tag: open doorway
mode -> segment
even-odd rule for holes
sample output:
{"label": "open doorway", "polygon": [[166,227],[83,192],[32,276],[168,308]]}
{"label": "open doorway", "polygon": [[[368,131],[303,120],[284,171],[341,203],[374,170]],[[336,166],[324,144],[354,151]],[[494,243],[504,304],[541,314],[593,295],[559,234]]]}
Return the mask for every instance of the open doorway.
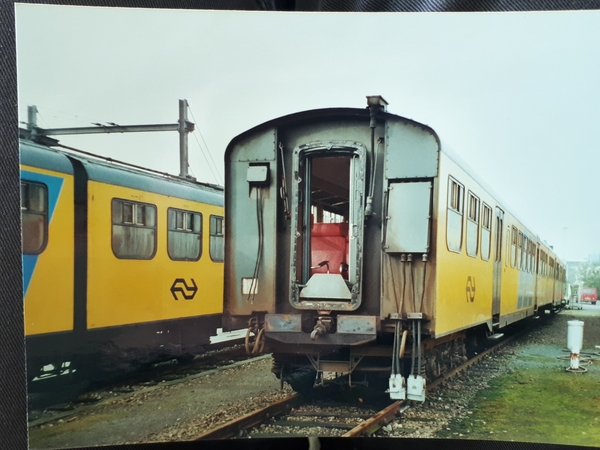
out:
{"label": "open doorway", "polygon": [[294,257],[292,263],[292,303],[298,307],[314,307],[314,301],[343,302],[332,309],[348,309],[348,303],[355,303],[360,287],[360,258],[358,254],[363,231],[364,148],[344,145],[331,145],[305,147],[294,153],[296,157],[294,161],[296,180],[293,198],[292,232]]}

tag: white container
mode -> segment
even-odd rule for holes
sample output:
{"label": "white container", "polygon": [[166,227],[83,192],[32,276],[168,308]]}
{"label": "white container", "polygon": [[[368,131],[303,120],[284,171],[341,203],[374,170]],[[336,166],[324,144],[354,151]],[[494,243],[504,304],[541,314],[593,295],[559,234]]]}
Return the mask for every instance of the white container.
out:
{"label": "white container", "polygon": [[570,351],[575,354],[579,354],[582,348],[583,342],[583,333],[584,321],[573,320],[575,321],[568,321],[568,325],[567,346]]}

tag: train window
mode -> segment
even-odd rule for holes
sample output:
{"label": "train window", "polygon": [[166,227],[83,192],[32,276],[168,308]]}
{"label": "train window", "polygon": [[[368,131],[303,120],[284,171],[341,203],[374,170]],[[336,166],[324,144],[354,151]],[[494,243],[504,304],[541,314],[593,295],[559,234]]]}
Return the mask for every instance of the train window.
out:
{"label": "train window", "polygon": [[511,236],[511,227],[507,225],[506,232],[506,240],[505,238],[506,244],[506,252],[505,263],[506,267],[509,267],[510,262],[511,258],[511,247],[512,243]]}
{"label": "train window", "polygon": [[468,211],[467,230],[466,239],[467,255],[474,257],[476,257],[478,252],[479,234],[479,224],[480,204],[480,200],[473,193],[469,192],[468,197]]}
{"label": "train window", "polygon": [[492,210],[487,204],[483,203],[481,222],[482,227],[481,230],[481,258],[486,261],[490,259],[491,238]]}
{"label": "train window", "polygon": [[529,272],[530,270],[530,259],[531,261],[530,254],[530,241],[528,237],[524,235],[524,245],[523,249],[525,261],[524,262],[524,271]]}
{"label": "train window", "polygon": [[516,227],[512,226],[511,241],[511,267],[516,267],[517,261],[517,244],[518,236]]}
{"label": "train window", "polygon": [[173,260],[182,261],[198,261],[201,255],[202,245],[202,215],[198,212],[168,208],[167,219],[168,217],[168,229],[167,248],[169,257]]}
{"label": "train window", "polygon": [[116,257],[120,259],[152,259],[155,253],[156,247],[156,206],[149,204],[119,199],[112,199],[112,250]]}
{"label": "train window", "polygon": [[530,241],[530,273],[535,273],[535,258],[536,250],[535,243],[532,241]]}
{"label": "train window", "polygon": [[48,233],[48,224],[47,185],[23,181],[20,186],[21,192],[22,241],[22,250],[24,254],[39,254],[44,250],[47,243]]}
{"label": "train window", "polygon": [[547,272],[548,256],[546,252],[542,252],[543,256],[542,263],[542,275],[543,277],[547,277]]}
{"label": "train window", "polygon": [[522,270],[523,270],[523,261],[525,258],[523,254],[523,235],[524,234],[519,231],[519,236],[517,239],[517,269]]}
{"label": "train window", "polygon": [[210,218],[210,256],[213,261],[218,262],[224,262],[224,230],[223,228],[224,224],[223,217],[211,215]]}
{"label": "train window", "polygon": [[464,199],[464,187],[450,176],[449,181],[448,192],[447,223],[447,245],[449,250],[455,252],[460,252],[462,247]]}

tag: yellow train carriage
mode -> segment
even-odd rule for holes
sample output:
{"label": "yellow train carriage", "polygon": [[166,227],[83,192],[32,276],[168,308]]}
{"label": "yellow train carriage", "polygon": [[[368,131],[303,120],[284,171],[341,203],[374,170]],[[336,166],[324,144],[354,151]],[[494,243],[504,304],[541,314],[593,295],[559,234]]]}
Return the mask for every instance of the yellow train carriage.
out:
{"label": "yellow train carriage", "polygon": [[[211,220],[222,219],[222,207],[194,200],[173,197],[145,190],[111,184],[91,179],[88,184],[89,214],[94,217],[105,217],[106,221],[96,221],[88,224],[89,236],[93,237],[88,244],[88,272],[95,275],[89,278],[87,298],[87,328],[91,329],[221,314],[223,290],[222,284],[223,268],[221,255],[211,255],[211,240],[220,239],[210,232]],[[129,223],[125,215],[131,213]],[[145,217],[133,217],[136,213]]]}
{"label": "yellow train carriage", "polygon": [[[468,329],[486,323],[490,331],[501,328],[524,318],[537,314],[540,308],[559,305],[562,299],[562,281],[552,282],[546,266],[540,263],[540,248],[542,257],[548,254],[548,248],[504,206],[488,188],[474,178],[457,156],[442,148],[440,152],[436,214],[435,220],[437,224],[435,257],[436,287],[434,320],[428,328],[434,336],[440,337],[456,331]],[[551,259],[551,263],[560,271],[557,259]]]}
{"label": "yellow train carriage", "polygon": [[344,372],[357,379],[373,380],[374,374],[388,371],[391,398],[402,398],[398,382],[403,364],[397,351],[408,334],[413,346],[404,353],[411,356],[408,392],[415,387],[412,399],[424,400],[424,366],[428,377],[435,377],[452,368],[456,358],[463,358],[476,337],[489,335],[528,316],[560,306],[562,285],[561,264],[551,250],[506,207],[453,152],[445,147],[433,128],[387,112],[383,98],[372,96],[366,109],[336,108],[300,112],[261,124],[233,139],[225,153],[227,255],[225,269],[224,328],[229,331],[250,324],[274,356],[274,372],[300,391],[327,372]]}
{"label": "yellow train carriage", "polygon": [[434,304],[435,311],[432,324],[428,327],[433,335],[438,337],[483,324],[491,324],[492,319],[494,259],[494,248],[491,231],[493,221],[492,216],[496,203],[487,191],[447,154],[440,152],[439,165],[439,174],[436,184],[438,189],[434,195],[437,200],[436,230],[435,241],[436,245],[435,254],[436,290],[431,299]]}
{"label": "yellow train carriage", "polygon": [[73,329],[73,255],[74,251],[73,232],[74,222],[73,205],[74,191],[73,170],[68,158],[43,146],[29,142],[21,144],[21,198],[23,257],[24,322],[28,357],[31,362],[39,365],[41,356],[50,363],[56,360],[58,351],[51,341],[59,345],[64,345]]}
{"label": "yellow train carriage", "polygon": [[223,262],[223,200],[221,187],[200,183],[194,180],[146,171],[73,152],[61,152],[23,139],[21,143],[21,177],[23,230],[24,304],[30,379],[39,374],[42,366],[53,367],[58,373],[65,362],[69,362],[83,373],[93,373],[98,369],[126,369],[167,357],[188,358],[205,347],[221,325]]}

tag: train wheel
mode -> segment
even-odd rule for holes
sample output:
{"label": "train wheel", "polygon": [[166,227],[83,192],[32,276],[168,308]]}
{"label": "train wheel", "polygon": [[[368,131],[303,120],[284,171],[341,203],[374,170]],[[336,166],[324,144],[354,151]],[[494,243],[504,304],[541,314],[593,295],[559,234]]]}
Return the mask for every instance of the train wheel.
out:
{"label": "train wheel", "polygon": [[302,395],[309,395],[314,385],[317,373],[312,367],[300,367],[283,373],[283,380],[291,386],[293,390]]}

